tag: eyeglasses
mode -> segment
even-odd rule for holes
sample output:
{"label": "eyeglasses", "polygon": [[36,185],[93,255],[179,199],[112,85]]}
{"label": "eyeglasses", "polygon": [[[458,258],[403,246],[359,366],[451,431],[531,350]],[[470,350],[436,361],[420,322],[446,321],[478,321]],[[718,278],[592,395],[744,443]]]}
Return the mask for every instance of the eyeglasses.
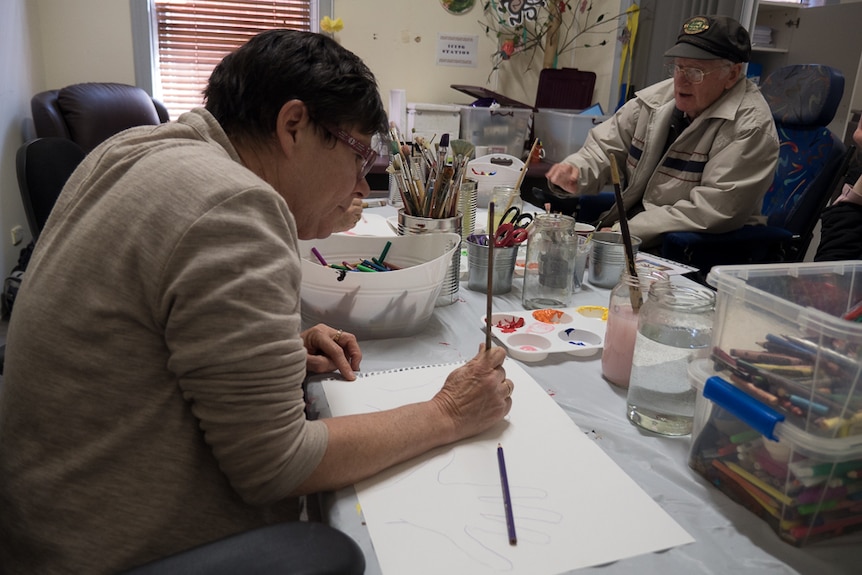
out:
{"label": "eyeglasses", "polygon": [[360,156],[363,160],[357,179],[358,181],[364,178],[370,171],[378,157],[378,152],[355,138],[343,129],[323,126],[330,134],[349,147]]}
{"label": "eyeglasses", "polygon": [[712,73],[726,68],[726,66],[721,66],[707,71],[697,68],[679,66],[679,65],[669,63],[666,65],[666,69],[669,76],[675,76],[678,74],[682,73],[687,81],[693,84],[699,84],[703,82],[705,76]]}

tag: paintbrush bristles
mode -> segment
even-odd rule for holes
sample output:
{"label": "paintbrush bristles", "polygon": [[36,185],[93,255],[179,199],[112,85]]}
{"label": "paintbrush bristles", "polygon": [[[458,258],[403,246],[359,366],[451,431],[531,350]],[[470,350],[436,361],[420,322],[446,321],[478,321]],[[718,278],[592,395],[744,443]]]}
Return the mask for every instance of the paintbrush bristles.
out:
{"label": "paintbrush bristles", "polygon": [[471,142],[460,139],[454,139],[450,141],[449,146],[455,158],[462,157],[470,157],[473,153],[476,147]]}
{"label": "paintbrush bristles", "polygon": [[390,167],[387,171],[392,174],[402,197],[407,199],[404,203],[404,210],[408,215],[435,219],[451,218],[457,216],[457,198],[473,146],[468,142],[456,140],[459,144],[452,161],[448,162],[450,141],[448,133],[442,135],[436,153],[431,150],[430,143],[418,136],[411,147],[402,141],[397,129],[394,125],[390,130],[392,142],[392,154]]}

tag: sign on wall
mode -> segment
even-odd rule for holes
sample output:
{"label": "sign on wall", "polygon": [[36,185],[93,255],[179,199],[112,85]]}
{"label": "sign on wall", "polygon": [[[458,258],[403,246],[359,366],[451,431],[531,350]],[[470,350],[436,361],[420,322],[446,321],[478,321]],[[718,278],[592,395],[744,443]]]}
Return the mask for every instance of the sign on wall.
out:
{"label": "sign on wall", "polygon": [[468,67],[477,67],[478,39],[478,35],[471,35],[444,33],[438,33],[437,48],[437,65],[445,66]]}

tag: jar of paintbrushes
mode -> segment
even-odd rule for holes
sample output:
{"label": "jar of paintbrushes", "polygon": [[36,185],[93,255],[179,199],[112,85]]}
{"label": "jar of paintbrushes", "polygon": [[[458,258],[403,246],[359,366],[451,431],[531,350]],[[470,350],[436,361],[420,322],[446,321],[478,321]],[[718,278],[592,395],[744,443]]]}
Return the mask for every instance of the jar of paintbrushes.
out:
{"label": "jar of paintbrushes", "polygon": [[[453,232],[461,235],[463,215],[459,210],[459,199],[467,164],[473,151],[473,145],[463,140],[449,140],[449,134],[442,134],[438,145],[418,137],[412,144],[405,143],[394,126],[390,132],[392,160],[388,171],[396,183],[403,206],[398,211],[398,234],[406,235]],[[436,305],[447,305],[456,302],[460,281],[460,252],[456,250],[445,278]]]}

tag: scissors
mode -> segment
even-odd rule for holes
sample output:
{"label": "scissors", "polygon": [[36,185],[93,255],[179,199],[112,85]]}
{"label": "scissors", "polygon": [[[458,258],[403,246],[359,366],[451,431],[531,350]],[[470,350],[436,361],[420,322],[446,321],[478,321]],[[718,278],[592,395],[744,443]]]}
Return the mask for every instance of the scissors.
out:
{"label": "scissors", "polygon": [[495,247],[512,247],[527,240],[528,236],[527,227],[533,220],[532,214],[526,213],[522,213],[519,208],[513,206],[508,209],[504,213],[496,230],[494,235]]}

